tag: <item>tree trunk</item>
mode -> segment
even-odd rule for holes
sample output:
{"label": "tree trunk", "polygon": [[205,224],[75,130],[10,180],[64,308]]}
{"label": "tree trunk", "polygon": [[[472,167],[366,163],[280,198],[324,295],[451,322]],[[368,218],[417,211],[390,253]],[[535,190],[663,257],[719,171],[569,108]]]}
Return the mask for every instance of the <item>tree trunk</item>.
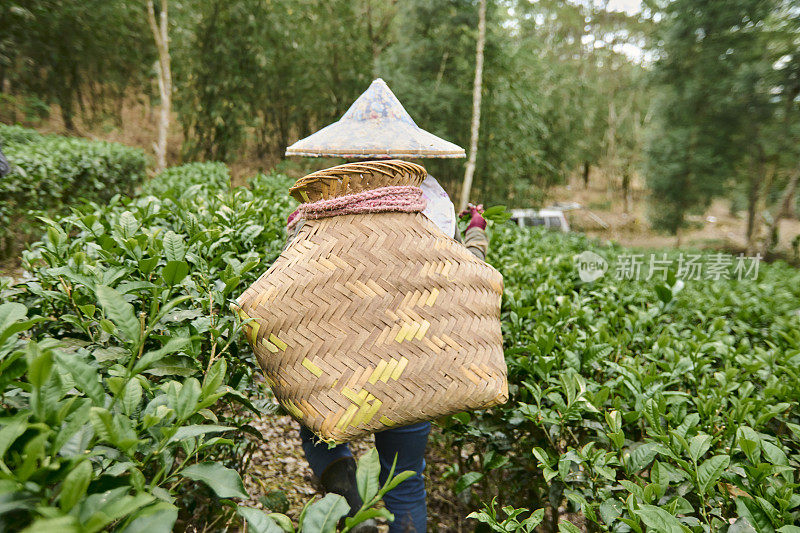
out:
{"label": "tree trunk", "polygon": [[582,177],[585,189],[589,189],[589,185],[590,171],[591,167],[589,161],[584,161],[583,164]]}
{"label": "tree trunk", "polygon": [[631,209],[631,202],[632,204],[630,185],[630,171],[628,168],[624,168],[622,175],[623,204],[624,205],[623,209],[626,214],[630,213]]}
{"label": "tree trunk", "polygon": [[169,46],[168,25],[168,0],[161,0],[161,6],[158,23],[156,19],[153,0],[147,0],[147,10],[148,20],[158,51],[157,78],[161,102],[158,126],[158,138],[154,146],[158,171],[166,169],[167,140],[171,111],[171,99],[172,85]]}
{"label": "tree trunk", "polygon": [[470,196],[477,156],[477,149],[479,132],[482,88],[482,79],[486,23],[486,0],[480,0],[479,9],[478,35],[476,49],[476,65],[473,92],[473,107],[469,153],[460,200],[460,211],[466,209]]}
{"label": "tree trunk", "polygon": [[797,170],[792,176],[782,195],[781,200],[778,204],[777,210],[768,226],[767,237],[763,251],[764,255],[776,247],[779,241],[778,228],[781,219],[790,216],[793,211],[795,195],[800,175],[800,170]]}
{"label": "tree trunk", "polygon": [[758,199],[759,195],[758,193],[760,182],[760,177],[751,175],[748,193],[747,223],[746,228],[746,237],[748,250],[750,249],[755,231],[755,222]]}
{"label": "tree trunk", "polygon": [[58,99],[64,124],[67,131],[71,132],[75,132],[74,113],[74,98],[70,91],[65,89],[60,92]]}
{"label": "tree trunk", "polygon": [[365,16],[367,23],[367,29],[368,39],[370,43],[372,59],[372,68],[371,70],[373,79],[379,78],[379,62],[380,56],[383,51],[392,41],[388,38],[390,34],[389,28],[391,23],[395,17],[397,0],[382,0],[377,4],[382,7],[377,10],[377,20],[373,20],[373,9],[372,0],[366,1],[366,11]]}
{"label": "tree trunk", "polygon": [[756,146],[757,153],[754,156],[750,175],[748,197],[748,214],[746,230],[746,248],[748,253],[755,252],[755,238],[757,234],[757,215],[761,189],[764,178],[764,157],[763,150],[760,146]]}

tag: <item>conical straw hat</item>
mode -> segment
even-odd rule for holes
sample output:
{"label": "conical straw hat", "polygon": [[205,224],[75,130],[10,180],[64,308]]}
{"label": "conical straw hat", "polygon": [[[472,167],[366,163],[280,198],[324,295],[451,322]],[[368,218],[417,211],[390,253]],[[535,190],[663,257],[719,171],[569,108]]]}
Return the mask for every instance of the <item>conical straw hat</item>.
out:
{"label": "conical straw hat", "polygon": [[466,157],[463,148],[436,136],[418,127],[399,101],[382,79],[377,78],[370,86],[351,106],[340,120],[297,142],[287,148],[286,155],[317,157],[326,156],[353,158],[458,158]]}

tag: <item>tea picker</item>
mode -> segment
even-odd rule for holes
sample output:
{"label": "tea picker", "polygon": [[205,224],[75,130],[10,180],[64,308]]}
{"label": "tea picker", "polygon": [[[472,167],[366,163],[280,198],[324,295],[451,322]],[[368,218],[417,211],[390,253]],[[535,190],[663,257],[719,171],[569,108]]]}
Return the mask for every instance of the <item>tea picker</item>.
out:
{"label": "tea picker", "polygon": [[[411,470],[417,473],[384,495],[385,506],[395,517],[389,531],[425,531],[427,519],[423,474],[425,449],[432,419],[465,410],[484,408],[506,402],[508,394],[500,324],[502,276],[483,260],[488,245],[484,232],[486,222],[474,205],[463,245],[459,241],[454,207],[446,193],[422,166],[399,159],[464,158],[464,150],[419,128],[384,82],[377,78],[338,121],[287,148],[286,154],[311,157],[334,156],[358,161],[319,171],[299,179],[289,192],[303,204],[289,219],[289,242],[279,258],[236,302],[249,340],[276,398],[301,425],[303,448],[310,465],[326,491],[344,495],[353,513],[363,505],[356,486],[355,463],[346,441],[374,433],[384,482],[395,459],[397,472]],[[373,522],[362,529],[375,531]]]}

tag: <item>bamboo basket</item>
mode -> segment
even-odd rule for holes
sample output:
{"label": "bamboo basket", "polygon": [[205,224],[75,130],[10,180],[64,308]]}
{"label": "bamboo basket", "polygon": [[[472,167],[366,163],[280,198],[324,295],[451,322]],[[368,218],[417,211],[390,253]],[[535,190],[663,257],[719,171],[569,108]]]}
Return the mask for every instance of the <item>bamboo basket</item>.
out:
{"label": "bamboo basket", "polygon": [[[237,302],[241,318],[248,321],[244,330],[275,396],[290,414],[327,442],[344,442],[374,432],[466,410],[490,407],[507,401],[507,372],[502,349],[500,303],[503,287],[501,274],[472,255],[464,246],[444,234],[421,213],[392,212],[343,215],[307,221],[269,270],[241,295]],[[400,160],[343,165],[304,177],[290,190],[294,196],[313,201],[388,185],[419,185],[426,175],[424,168]]]}

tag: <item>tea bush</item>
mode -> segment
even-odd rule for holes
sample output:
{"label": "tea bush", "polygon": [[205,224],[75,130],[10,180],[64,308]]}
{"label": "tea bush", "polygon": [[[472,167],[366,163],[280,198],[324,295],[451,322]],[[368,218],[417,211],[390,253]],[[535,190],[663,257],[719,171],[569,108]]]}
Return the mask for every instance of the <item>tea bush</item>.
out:
{"label": "tea bush", "polygon": [[[254,359],[238,333],[240,325],[227,307],[244,285],[252,282],[283,247],[285,219],[293,205],[286,195],[286,177],[260,178],[259,182],[270,186],[204,194],[177,194],[177,190],[164,189],[165,199],[147,195],[131,200],[116,195],[105,205],[91,202],[56,220],[45,219],[46,236],[23,255],[25,266],[31,277],[18,284],[3,286],[0,323],[0,530],[29,526],[31,531],[60,528],[69,531],[96,531],[113,526],[119,531],[170,531],[180,512],[183,522],[202,517],[211,524],[216,514],[229,521],[236,508],[233,500],[247,497],[238,472],[243,470],[260,434],[247,423],[263,406],[253,404],[249,398],[262,397],[253,381]],[[196,482],[208,485],[223,505],[209,500],[210,493]]]}
{"label": "tea bush", "polygon": [[32,129],[21,127],[23,126],[0,124],[0,148],[4,149],[11,144],[25,144],[36,141],[42,140],[45,137]]}
{"label": "tea bush", "polygon": [[[260,174],[246,188],[230,189],[226,170],[217,163],[172,168],[144,186],[144,195],[131,200],[117,195],[104,204],[87,202],[63,218],[43,219],[47,235],[23,255],[29,277],[18,284],[0,282],[0,528],[141,531],[164,531],[191,522],[218,528],[246,520],[252,531],[295,530],[289,518],[244,507],[241,475],[260,436],[248,423],[267,404],[251,400],[268,396],[253,377],[257,366],[227,305],[275,259],[284,243],[284,223],[294,204],[287,196],[288,177]],[[470,516],[496,531],[579,531],[569,520],[582,513],[589,531],[745,531],[795,533],[800,514],[800,371],[800,273],[783,264],[763,265],[757,280],[678,281],[674,273],[648,281],[616,281],[611,272],[592,284],[579,281],[573,255],[590,248],[613,263],[629,252],[582,238],[496,225],[491,232],[490,260],[505,274],[502,320],[511,398],[508,405],[483,412],[456,415],[443,423],[445,439],[457,450],[451,472],[456,492],[473,505],[492,502]],[[296,527],[311,532],[321,523],[332,532],[343,509],[341,501],[328,496],[307,507]],[[365,509],[362,517],[381,511]]]}
{"label": "tea bush", "polygon": [[[197,162],[167,169],[143,185],[142,193],[160,197],[180,197],[191,190],[193,194],[204,194],[220,192],[230,188],[230,173],[226,164],[219,162]],[[196,185],[200,187],[190,189]]]}
{"label": "tea bush", "polygon": [[[511,397],[507,406],[472,415],[461,414],[447,424],[446,436],[465,456],[451,470],[463,498],[502,501],[508,517],[501,519],[492,504],[473,516],[498,531],[527,531],[544,519],[549,531],[578,531],[567,519],[559,523],[559,514],[580,513],[586,517],[588,531],[716,531],[799,532],[800,509],[800,272],[784,264],[762,265],[757,280],[678,281],[674,272],[648,281],[616,280],[613,271],[594,283],[580,282],[572,257],[585,250],[597,251],[613,264],[629,251],[597,244],[579,236],[565,236],[538,231],[504,228],[493,231],[490,259],[504,274],[503,329]],[[541,509],[520,523],[522,507]]]}
{"label": "tea bush", "polygon": [[4,147],[4,152],[11,166],[11,172],[0,181],[0,238],[6,241],[4,254],[9,255],[12,247],[10,237],[15,234],[27,234],[34,230],[32,224],[36,215],[60,213],[80,199],[103,202],[107,201],[117,194],[130,194],[144,177],[146,162],[144,154],[141,150],[114,143],[92,141],[84,139],[50,136],[34,139],[24,144],[14,143]]}

